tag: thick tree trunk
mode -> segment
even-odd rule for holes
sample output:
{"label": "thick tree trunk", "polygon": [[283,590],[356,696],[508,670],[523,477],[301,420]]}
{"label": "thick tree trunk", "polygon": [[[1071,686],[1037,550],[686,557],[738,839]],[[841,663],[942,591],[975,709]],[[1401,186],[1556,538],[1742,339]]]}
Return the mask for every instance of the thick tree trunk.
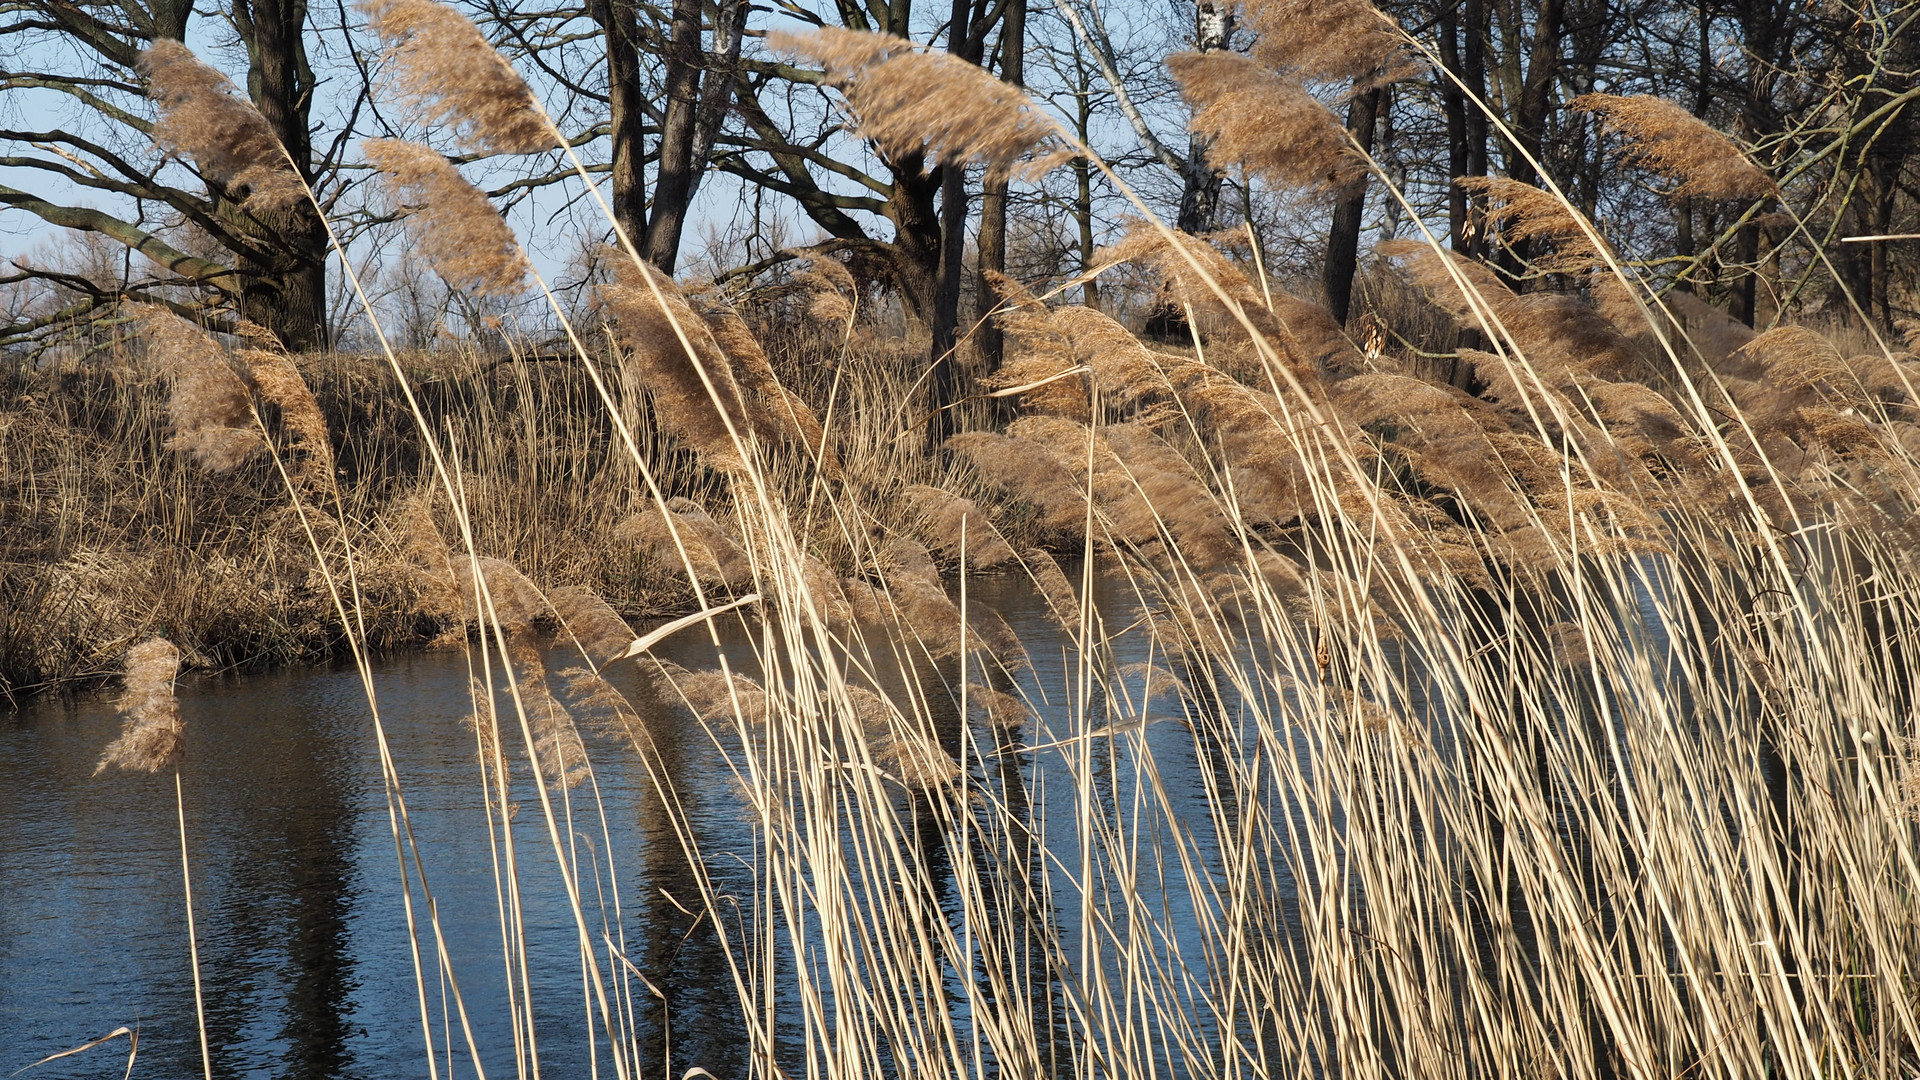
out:
{"label": "thick tree trunk", "polygon": [[[241,277],[241,315],[273,332],[288,350],[299,351],[327,347],[325,264],[329,246],[325,227],[311,205],[303,202],[275,214],[244,214],[235,209],[228,216],[238,232],[257,239],[262,258],[239,257],[235,267]],[[283,146],[304,182],[314,181],[309,116],[315,79],[307,61],[304,32],[307,8],[304,0],[235,0],[233,22],[249,52],[248,89],[251,100]]]}
{"label": "thick tree trunk", "polygon": [[647,196],[645,178],[646,143],[645,134],[646,122],[638,45],[638,26],[634,0],[593,0],[588,7],[604,38],[607,57],[611,154],[611,209],[620,229],[638,250],[645,241]]}
{"label": "thick tree trunk", "polygon": [[[987,174],[982,184],[975,314],[977,339],[984,371],[997,371],[1002,361],[1004,349],[1003,334],[990,318],[998,302],[998,294],[988,280],[988,272],[1004,274],[1006,269],[1009,177],[1004,172]],[[1016,87],[1024,87],[1024,67],[1026,0],[1009,0],[1003,19],[999,43],[1002,80]]]}
{"label": "thick tree trunk", "polygon": [[[934,417],[929,436],[940,441],[954,429],[951,408],[959,399],[960,372],[956,350],[968,211],[965,169],[952,163],[940,166],[940,250],[934,300],[929,362]],[[953,0],[948,45],[953,56],[971,63],[979,63],[982,41],[975,37],[975,5],[969,0]]]}
{"label": "thick tree trunk", "polygon": [[[1342,192],[1333,209],[1323,280],[1327,306],[1336,323],[1344,326],[1349,317],[1353,279],[1357,266],[1357,254],[1368,189],[1368,175],[1363,173]],[[1377,87],[1355,96],[1349,106],[1347,126],[1352,138],[1361,148],[1371,152],[1378,113],[1384,97],[1384,89]]]}
{"label": "thick tree trunk", "polygon": [[[1210,233],[1217,227],[1223,177],[1208,161],[1208,140],[1195,133],[1190,139],[1183,177],[1183,188],[1176,221],[1178,230],[1192,234]],[[1226,47],[1233,28],[1233,11],[1231,5],[1211,0],[1200,0],[1196,8],[1195,49],[1203,53]]]}
{"label": "thick tree trunk", "polygon": [[702,44],[701,0],[674,0],[666,64],[666,104],[659,151],[658,173],[653,196],[653,210],[642,255],[670,274],[673,270],[695,178],[694,150],[699,115]]}

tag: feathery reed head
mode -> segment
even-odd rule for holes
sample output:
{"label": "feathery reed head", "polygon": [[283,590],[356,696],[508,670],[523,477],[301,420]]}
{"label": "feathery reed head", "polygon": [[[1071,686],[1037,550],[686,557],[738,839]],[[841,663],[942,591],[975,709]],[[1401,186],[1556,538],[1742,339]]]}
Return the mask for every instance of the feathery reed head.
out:
{"label": "feathery reed head", "polygon": [[526,83],[469,19],[451,7],[436,0],[361,0],[359,8],[368,18],[370,27],[387,43],[387,59],[398,69],[394,80],[401,97],[424,126],[453,128],[468,148],[494,153],[528,153],[556,148],[560,142]]}
{"label": "feathery reed head", "polygon": [[253,415],[248,386],[235,371],[223,347],[207,333],[158,306],[140,306],[137,316],[145,335],[148,356],[171,384],[168,408],[173,433],[166,445],[191,455],[198,464],[214,473],[232,471],[266,447]]}
{"label": "feathery reed head", "polygon": [[634,633],[622,617],[594,590],[583,586],[568,586],[553,591],[548,598],[565,634],[571,635],[593,666],[599,668],[622,656],[634,640]]}
{"label": "feathery reed head", "polygon": [[1554,250],[1550,262],[1552,268],[1560,271],[1581,268],[1597,262],[1599,253],[1574,210],[1561,199],[1535,186],[1504,177],[1492,176],[1456,177],[1454,183],[1464,190],[1485,200],[1485,220],[1489,229],[1503,229],[1510,242],[1525,242],[1537,239],[1552,243]]}
{"label": "feathery reed head", "polygon": [[289,473],[312,495],[326,497],[338,494],[334,452],[324,416],[310,388],[291,359],[280,352],[257,348],[242,349],[238,358],[247,371],[247,380],[263,400],[278,410],[280,430],[291,436],[292,466]]}
{"label": "feathery reed head", "polygon": [[903,499],[920,535],[930,546],[947,556],[957,558],[964,542],[967,563],[976,569],[986,569],[1013,560],[1014,552],[992,526],[985,510],[972,501],[940,488],[923,485],[910,485],[903,493]]}
{"label": "feathery reed head", "polygon": [[826,84],[840,90],[853,114],[856,132],[893,157],[924,153],[947,164],[982,164],[995,171],[1018,171],[1022,176],[1036,177],[1072,155],[1058,146],[1021,166],[1022,160],[1056,139],[1058,128],[1024,93],[977,66],[946,53],[932,52],[896,36],[826,27],[806,33],[770,32],[766,38],[770,48],[822,65]]}
{"label": "feathery reed head", "polygon": [[729,359],[714,338],[706,322],[671,278],[652,266],[617,257],[612,260],[615,280],[599,289],[597,297],[613,317],[618,341],[626,350],[655,401],[655,414],[661,425],[697,452],[714,468],[739,468],[742,457],[728,426],[744,441],[751,433],[750,415]]}
{"label": "feathery reed head", "polygon": [[190,156],[208,179],[235,194],[244,193],[241,205],[251,211],[287,209],[306,198],[306,187],[265,119],[223,74],[196,58],[182,42],[160,38],[141,54],[139,65],[149,84],[148,94],[159,108],[159,117],[151,132],[154,143],[168,152]]}
{"label": "feathery reed head", "polygon": [[1243,0],[1241,11],[1245,24],[1259,35],[1252,48],[1253,56],[1271,67],[1307,79],[1355,81],[1376,84],[1408,77],[1417,67],[1406,52],[1398,29],[1367,0]]}
{"label": "feathery reed head", "polygon": [[1573,98],[1569,108],[1599,114],[1606,129],[1624,137],[1623,155],[1656,173],[1680,182],[1671,194],[1676,197],[1696,196],[1711,199],[1761,199],[1778,190],[1766,173],[1752,163],[1731,140],[1677,104],[1650,95],[1624,96],[1594,93]]}
{"label": "feathery reed head", "polygon": [[[494,557],[481,557],[477,559],[455,559],[454,567],[469,619],[478,622],[483,628],[495,625],[510,634],[524,633],[548,613],[548,605],[532,582],[512,562]],[[476,583],[474,573],[477,568],[480,580]],[[479,587],[483,582],[485,587],[484,594]]]}
{"label": "feathery reed head", "polygon": [[1277,185],[1327,191],[1341,188],[1362,175],[1363,164],[1350,151],[1343,123],[1299,84],[1272,71],[1253,59],[1227,51],[1174,53],[1165,60],[1168,68],[1195,109],[1189,127],[1210,139],[1209,151],[1218,160],[1235,163]]}
{"label": "feathery reed head", "polygon": [[487,295],[506,296],[520,291],[530,267],[513,233],[482,192],[469,183],[445,157],[424,146],[398,139],[373,139],[362,144],[368,160],[388,176],[395,202],[412,204],[408,231],[437,273],[453,287]]}
{"label": "feathery reed head", "polygon": [[125,657],[125,690],[119,706],[125,720],[121,735],[107,747],[96,768],[95,774],[111,767],[151,773],[178,761],[183,746],[183,727],[172,688],[179,667],[180,655],[174,643],[155,637],[130,648]]}

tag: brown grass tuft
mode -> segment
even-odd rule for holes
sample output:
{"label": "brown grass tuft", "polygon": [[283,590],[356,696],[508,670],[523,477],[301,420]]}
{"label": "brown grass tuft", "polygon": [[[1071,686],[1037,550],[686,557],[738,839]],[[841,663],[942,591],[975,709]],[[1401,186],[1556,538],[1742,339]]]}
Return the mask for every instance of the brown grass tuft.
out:
{"label": "brown grass tuft", "polygon": [[1677,104],[1649,95],[1628,96],[1588,94],[1573,98],[1568,107],[1600,115],[1604,128],[1623,137],[1625,158],[1680,183],[1670,194],[1676,198],[1693,196],[1714,199],[1745,200],[1764,198],[1778,191],[1770,177],[1747,158],[1731,140]]}
{"label": "brown grass tuft", "polygon": [[[1054,139],[1059,128],[1022,91],[992,76],[987,70],[946,53],[929,51],[897,36],[824,27],[804,34],[776,31],[766,34],[769,48],[820,64],[825,70],[824,82],[842,92],[855,120],[855,131],[890,155],[902,157],[923,153],[942,163],[986,165],[990,170],[1010,171]],[[1033,178],[1070,156],[1063,148],[1039,155],[1017,171]]]}
{"label": "brown grass tuft", "polygon": [[396,68],[395,83],[402,99],[424,127],[456,130],[464,146],[493,153],[527,153],[556,148],[560,143],[528,86],[471,21],[450,6],[430,0],[360,0],[359,9],[368,16],[369,26],[387,43],[386,59]]}
{"label": "brown grass tuft", "polygon": [[242,207],[251,211],[285,210],[306,198],[306,186],[264,118],[225,76],[200,60],[180,41],[160,38],[141,54],[139,68],[149,81],[148,93],[158,106],[159,117],[150,134],[155,144],[167,152],[191,157],[206,178],[240,199]]}
{"label": "brown grass tuft", "polygon": [[155,637],[130,648],[125,656],[125,690],[119,706],[125,720],[121,735],[107,747],[95,769],[96,774],[111,767],[151,773],[178,761],[183,746],[183,727],[172,687],[181,659],[175,644]]}
{"label": "brown grass tuft", "polygon": [[530,267],[513,233],[482,192],[469,183],[447,159],[427,147],[397,139],[373,139],[362,144],[367,160],[389,177],[388,186],[396,203],[410,204],[409,234],[438,274],[452,287],[486,295],[505,296],[520,292]]}
{"label": "brown grass tuft", "polygon": [[[747,554],[719,523],[697,504],[682,498],[668,500],[666,515],[653,507],[623,522],[617,529],[617,535],[639,545],[644,553],[675,574],[686,574],[689,561],[693,573],[704,587],[716,584],[729,588],[739,588],[751,584],[753,577],[752,566]],[[679,545],[674,544],[677,532]]]}
{"label": "brown grass tuft", "polygon": [[1350,152],[1344,126],[1334,114],[1297,83],[1274,72],[1251,58],[1227,51],[1175,53],[1165,63],[1194,109],[1189,128],[1210,139],[1209,152],[1216,160],[1238,164],[1276,185],[1322,191],[1338,190],[1363,174],[1363,163]]}

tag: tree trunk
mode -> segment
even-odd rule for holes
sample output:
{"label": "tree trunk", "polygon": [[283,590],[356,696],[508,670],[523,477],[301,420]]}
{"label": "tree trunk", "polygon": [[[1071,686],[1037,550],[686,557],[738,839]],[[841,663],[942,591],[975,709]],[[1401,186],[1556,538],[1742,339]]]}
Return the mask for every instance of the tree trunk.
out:
{"label": "tree trunk", "polygon": [[[1208,160],[1208,140],[1197,133],[1191,137],[1183,177],[1183,187],[1176,223],[1177,229],[1192,234],[1212,232],[1217,226],[1223,176]],[[1214,51],[1226,47],[1233,28],[1232,6],[1211,0],[1200,0],[1196,10],[1195,49],[1201,52]]]}
{"label": "tree trunk", "polygon": [[[954,430],[951,408],[959,398],[960,374],[956,348],[968,210],[965,167],[952,163],[943,163],[940,168],[939,256],[933,310],[929,365],[934,417],[928,434],[939,442]],[[958,58],[974,64],[979,62],[980,46],[974,35],[974,5],[968,0],[953,0],[949,33],[949,51]]]}
{"label": "tree trunk", "polygon": [[[1323,278],[1327,307],[1336,323],[1344,326],[1349,317],[1353,279],[1357,266],[1358,248],[1368,189],[1368,175],[1363,173],[1340,194],[1333,211]],[[1354,96],[1348,110],[1347,127],[1354,141],[1363,149],[1371,152],[1378,113],[1384,98],[1384,89],[1377,87]]]}
{"label": "tree trunk", "polygon": [[[1005,274],[1009,179],[1005,172],[990,172],[983,180],[978,248],[979,265],[976,286],[975,322],[979,324],[977,336],[984,371],[998,371],[1003,358],[1004,346],[1003,334],[990,318],[998,303],[997,292],[988,280],[989,272]],[[1003,19],[999,42],[1001,78],[1014,87],[1024,87],[1024,67],[1026,0],[1009,0]]]}
{"label": "tree trunk", "polygon": [[653,195],[653,209],[642,255],[669,274],[673,271],[694,180],[694,146],[699,113],[702,42],[701,0],[673,0],[669,43],[666,59],[666,103],[659,150],[657,179]]}
{"label": "tree trunk", "polygon": [[638,46],[638,27],[634,0],[593,0],[589,9],[605,41],[609,95],[609,120],[611,151],[611,206],[616,223],[636,249],[642,251],[646,236],[645,131],[646,123]]}
{"label": "tree trunk", "polygon": [[[290,352],[324,348],[329,344],[326,322],[326,261],[329,245],[324,225],[311,205],[301,201],[284,212],[247,214],[234,209],[226,215],[238,232],[257,239],[261,258],[240,253],[235,266],[240,275],[242,316],[270,330]],[[305,53],[305,0],[237,0],[233,8],[234,24],[249,51],[248,89],[250,98],[288,154],[296,170],[309,185],[314,181],[309,115],[315,81]]]}

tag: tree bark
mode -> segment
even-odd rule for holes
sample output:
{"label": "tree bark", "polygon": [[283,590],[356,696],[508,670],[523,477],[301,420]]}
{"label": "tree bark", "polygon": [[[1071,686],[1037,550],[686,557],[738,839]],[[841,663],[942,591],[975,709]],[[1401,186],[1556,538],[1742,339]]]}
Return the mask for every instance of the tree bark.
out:
{"label": "tree bark", "polygon": [[645,179],[646,121],[639,55],[637,14],[634,0],[591,0],[590,11],[606,43],[611,159],[611,206],[616,223],[629,241],[644,253],[647,217],[647,196]]}
{"label": "tree bark", "polygon": [[[939,442],[954,430],[951,408],[959,398],[960,374],[956,348],[968,210],[965,167],[944,161],[938,170],[940,177],[939,253],[930,342],[930,382],[934,417],[928,434]],[[949,51],[959,59],[978,64],[981,43],[974,35],[974,4],[968,0],[953,0],[949,33]]]}
{"label": "tree bark", "polygon": [[[1363,173],[1342,192],[1333,209],[1323,279],[1327,307],[1337,324],[1344,326],[1349,317],[1353,279],[1357,266],[1358,248],[1368,189],[1368,175]],[[1356,144],[1371,153],[1378,113],[1384,100],[1384,88],[1377,87],[1355,95],[1348,107],[1347,128]]]}
{"label": "tree bark", "polygon": [[[999,370],[1004,354],[1004,336],[990,316],[998,305],[998,295],[988,279],[989,272],[1004,274],[1006,269],[1009,179],[1005,172],[990,172],[983,181],[981,196],[981,223],[979,229],[975,319],[979,326],[977,339],[984,371],[993,372]],[[1026,0],[1009,0],[1003,19],[999,41],[1001,79],[1012,86],[1024,87],[1024,68]]]}
{"label": "tree bark", "polygon": [[[1208,140],[1197,133],[1191,136],[1183,174],[1183,188],[1176,223],[1178,230],[1192,234],[1212,232],[1217,226],[1223,176],[1208,160]],[[1231,6],[1211,0],[1200,0],[1196,13],[1195,50],[1205,53],[1225,48],[1230,37],[1234,20]]]}
{"label": "tree bark", "polygon": [[673,0],[668,50],[665,59],[665,111],[659,148],[658,171],[653,197],[653,207],[642,255],[669,274],[673,271],[694,179],[694,146],[699,115],[702,50],[701,44],[702,24],[700,0]]}
{"label": "tree bark", "polygon": [[[290,352],[327,347],[325,266],[329,243],[325,226],[310,203],[301,202],[278,214],[245,213],[228,204],[223,214],[241,234],[259,239],[260,258],[237,252],[241,315],[273,332]],[[249,51],[247,84],[250,97],[307,185],[314,182],[309,116],[315,80],[307,60],[304,34],[307,8],[304,0],[235,0],[233,21]]]}

